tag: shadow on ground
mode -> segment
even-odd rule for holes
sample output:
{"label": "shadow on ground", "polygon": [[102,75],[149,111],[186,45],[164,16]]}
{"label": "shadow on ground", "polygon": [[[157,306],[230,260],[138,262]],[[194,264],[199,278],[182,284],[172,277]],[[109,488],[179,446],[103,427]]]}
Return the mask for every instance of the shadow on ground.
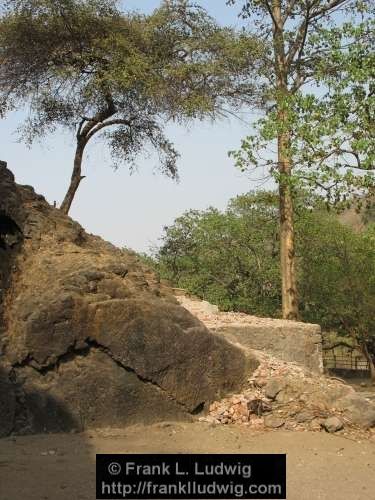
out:
{"label": "shadow on ground", "polygon": [[[32,391],[27,394],[27,406],[23,406],[26,401],[22,399],[21,393],[17,393],[17,385],[11,380],[13,373],[0,367],[0,438],[0,496],[0,500],[91,500],[95,498],[95,453],[86,434],[78,433],[81,424],[65,407],[62,403],[41,391]],[[63,431],[67,429],[76,429],[71,433],[27,435],[30,422],[36,430],[43,431],[42,425],[46,425],[55,432]],[[32,409],[36,410],[32,416],[27,414]],[[26,435],[13,435],[14,432],[20,432]],[[38,414],[42,410],[44,415]]]}

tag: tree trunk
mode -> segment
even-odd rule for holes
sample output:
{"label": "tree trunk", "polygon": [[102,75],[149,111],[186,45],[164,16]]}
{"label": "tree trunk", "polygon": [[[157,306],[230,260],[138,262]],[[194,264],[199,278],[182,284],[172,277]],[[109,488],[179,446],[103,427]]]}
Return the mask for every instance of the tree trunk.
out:
{"label": "tree trunk", "polygon": [[363,341],[363,343],[361,343],[361,348],[364,355],[369,364],[370,374],[372,380],[375,380],[375,367],[374,362],[371,355],[368,350],[366,345]]}
{"label": "tree trunk", "polygon": [[288,96],[288,74],[289,68],[286,56],[284,34],[284,23],[282,13],[282,0],[272,0],[273,37],[274,59],[276,78],[276,85],[277,117],[279,129],[278,138],[278,168],[280,176],[279,185],[280,238],[280,255],[282,290],[282,314],[284,319],[297,320],[299,315],[298,306],[295,264],[294,223],[293,219],[294,213],[290,179],[292,171],[292,160],[290,150],[290,142],[291,138],[285,101]]}
{"label": "tree trunk", "polygon": [[295,267],[294,214],[293,201],[289,179],[291,175],[291,162],[289,154],[289,139],[288,134],[281,134],[278,138],[278,162],[280,175],[279,190],[280,232],[280,259],[282,290],[282,314],[284,319],[297,320],[299,316],[297,294],[297,289]]}
{"label": "tree trunk", "polygon": [[74,165],[70,183],[69,187],[62,203],[60,209],[64,214],[68,214],[73,201],[74,197],[82,179],[85,177],[81,175],[81,172],[83,155],[86,144],[86,141],[78,140],[74,161]]}

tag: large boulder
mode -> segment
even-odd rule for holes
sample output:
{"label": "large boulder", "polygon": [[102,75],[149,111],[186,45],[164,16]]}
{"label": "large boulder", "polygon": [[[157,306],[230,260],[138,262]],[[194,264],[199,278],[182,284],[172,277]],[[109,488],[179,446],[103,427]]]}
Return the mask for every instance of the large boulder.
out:
{"label": "large boulder", "polygon": [[186,418],[209,402],[239,388],[258,364],[255,358],[223,338],[212,333],[197,319],[177,303],[168,287],[161,285],[153,273],[142,264],[134,254],[119,249],[97,237],[87,234],[80,225],[51,206],[30,187],[17,185],[10,171],[2,164],[0,170],[0,378],[0,434],[66,430],[177,418]]}

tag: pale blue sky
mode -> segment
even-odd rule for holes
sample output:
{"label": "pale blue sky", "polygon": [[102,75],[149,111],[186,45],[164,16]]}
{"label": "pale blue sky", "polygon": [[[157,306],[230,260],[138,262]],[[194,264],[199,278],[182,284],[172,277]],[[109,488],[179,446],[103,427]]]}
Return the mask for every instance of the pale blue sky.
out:
{"label": "pale blue sky", "polygon": [[[234,119],[214,124],[197,122],[189,131],[175,125],[168,127],[168,134],[181,154],[179,168],[181,180],[178,184],[153,172],[154,160],[139,160],[139,172],[130,176],[126,165],[116,171],[111,170],[111,162],[104,143],[89,144],[84,165],[84,174],[88,176],[81,184],[70,213],[87,231],[97,234],[119,246],[126,246],[138,251],[146,251],[151,244],[156,244],[164,226],[171,224],[176,217],[189,208],[202,209],[211,205],[223,209],[231,197],[253,188],[257,185],[239,173],[227,155],[228,150],[237,148],[242,137],[249,133],[249,128],[243,123]],[[32,185],[52,203],[55,199],[59,204],[65,193],[71,173],[74,144],[73,136],[64,132],[50,137],[41,145],[36,143],[29,149],[23,144],[18,142],[14,132],[22,117],[22,113],[16,113],[0,122],[1,151],[0,159],[7,161],[10,169],[14,172],[17,182]],[[237,25],[237,9],[225,6],[225,0],[199,0],[201,4],[222,24]],[[159,5],[159,0],[126,0],[123,5],[128,9],[138,9],[148,12]]]}

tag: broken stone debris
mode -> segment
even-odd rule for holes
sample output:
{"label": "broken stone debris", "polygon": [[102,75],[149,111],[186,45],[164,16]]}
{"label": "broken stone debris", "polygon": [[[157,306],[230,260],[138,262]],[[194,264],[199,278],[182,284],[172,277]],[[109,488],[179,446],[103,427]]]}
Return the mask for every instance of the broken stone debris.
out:
{"label": "broken stone debris", "polygon": [[370,401],[362,397],[350,386],[343,382],[315,374],[294,363],[287,363],[261,352],[257,352],[260,365],[248,380],[242,392],[212,403],[206,416],[200,419],[216,424],[239,424],[262,430],[267,429],[302,430],[337,432],[356,428],[369,429],[375,427],[375,405]]}
{"label": "broken stone debris", "polygon": [[343,424],[341,420],[337,417],[333,416],[325,420],[322,425],[327,432],[333,433],[338,431],[342,429],[343,428]]}

